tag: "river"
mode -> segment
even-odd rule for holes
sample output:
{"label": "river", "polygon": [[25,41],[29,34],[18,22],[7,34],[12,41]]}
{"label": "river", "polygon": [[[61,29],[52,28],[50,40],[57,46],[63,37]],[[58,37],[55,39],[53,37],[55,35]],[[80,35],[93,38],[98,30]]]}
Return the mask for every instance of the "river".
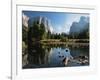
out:
{"label": "river", "polygon": [[32,45],[32,46],[28,48],[28,50],[27,54],[23,55],[22,58],[22,63],[23,69],[34,68],[44,68],[59,67],[74,67],[78,66],[76,67],[81,66],[89,66],[89,46],[72,45],[48,45],[39,44],[36,44]]}

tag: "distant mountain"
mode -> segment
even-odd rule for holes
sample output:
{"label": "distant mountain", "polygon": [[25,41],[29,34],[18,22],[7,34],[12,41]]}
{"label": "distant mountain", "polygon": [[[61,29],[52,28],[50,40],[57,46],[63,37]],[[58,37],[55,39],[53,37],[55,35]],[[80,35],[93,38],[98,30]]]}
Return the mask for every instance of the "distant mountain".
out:
{"label": "distant mountain", "polygon": [[89,17],[85,17],[83,16],[81,17],[79,22],[73,22],[70,28],[70,30],[69,34],[75,36],[73,35],[79,34],[87,30],[88,32],[89,28]]}
{"label": "distant mountain", "polygon": [[49,30],[52,34],[53,30],[50,20],[45,17],[41,16],[37,16],[37,17],[30,18],[28,22],[29,26],[32,27],[34,21],[35,22],[39,24],[43,23],[45,27],[47,33]]}

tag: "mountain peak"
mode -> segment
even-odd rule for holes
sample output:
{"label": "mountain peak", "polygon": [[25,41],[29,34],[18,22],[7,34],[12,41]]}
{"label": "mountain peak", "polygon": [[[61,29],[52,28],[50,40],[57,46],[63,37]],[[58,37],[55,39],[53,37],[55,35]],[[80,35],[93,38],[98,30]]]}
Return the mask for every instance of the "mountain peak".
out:
{"label": "mountain peak", "polygon": [[82,16],[81,15],[80,20],[79,22],[73,22],[70,28],[70,34],[73,35],[78,34],[83,31],[87,29],[87,27],[90,27],[85,25],[89,24],[89,17]]}

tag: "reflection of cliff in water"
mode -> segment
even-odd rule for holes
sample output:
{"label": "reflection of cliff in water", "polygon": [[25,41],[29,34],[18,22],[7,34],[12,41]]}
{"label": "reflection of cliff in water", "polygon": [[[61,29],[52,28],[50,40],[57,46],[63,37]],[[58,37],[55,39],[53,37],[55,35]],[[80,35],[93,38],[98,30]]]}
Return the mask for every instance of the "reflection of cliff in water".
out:
{"label": "reflection of cliff in water", "polygon": [[87,56],[89,59],[89,45],[85,46],[81,46],[77,45],[78,46],[70,45],[69,46],[71,55],[75,57],[82,56]]}

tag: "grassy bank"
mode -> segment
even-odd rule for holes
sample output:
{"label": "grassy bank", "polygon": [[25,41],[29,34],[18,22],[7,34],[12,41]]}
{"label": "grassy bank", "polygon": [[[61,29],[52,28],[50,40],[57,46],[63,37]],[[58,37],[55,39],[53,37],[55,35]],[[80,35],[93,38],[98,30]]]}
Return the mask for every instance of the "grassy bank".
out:
{"label": "grassy bank", "polygon": [[89,43],[89,39],[68,39],[64,40],[60,39],[47,39],[43,40],[40,40],[40,42],[47,43],[71,43],[69,42],[74,43]]}
{"label": "grassy bank", "polygon": [[60,39],[48,39],[44,40],[41,40],[40,43],[46,45],[58,44],[58,45],[62,44],[75,45],[84,45],[82,46],[87,45],[89,45],[89,39],[68,39],[64,41]]}

